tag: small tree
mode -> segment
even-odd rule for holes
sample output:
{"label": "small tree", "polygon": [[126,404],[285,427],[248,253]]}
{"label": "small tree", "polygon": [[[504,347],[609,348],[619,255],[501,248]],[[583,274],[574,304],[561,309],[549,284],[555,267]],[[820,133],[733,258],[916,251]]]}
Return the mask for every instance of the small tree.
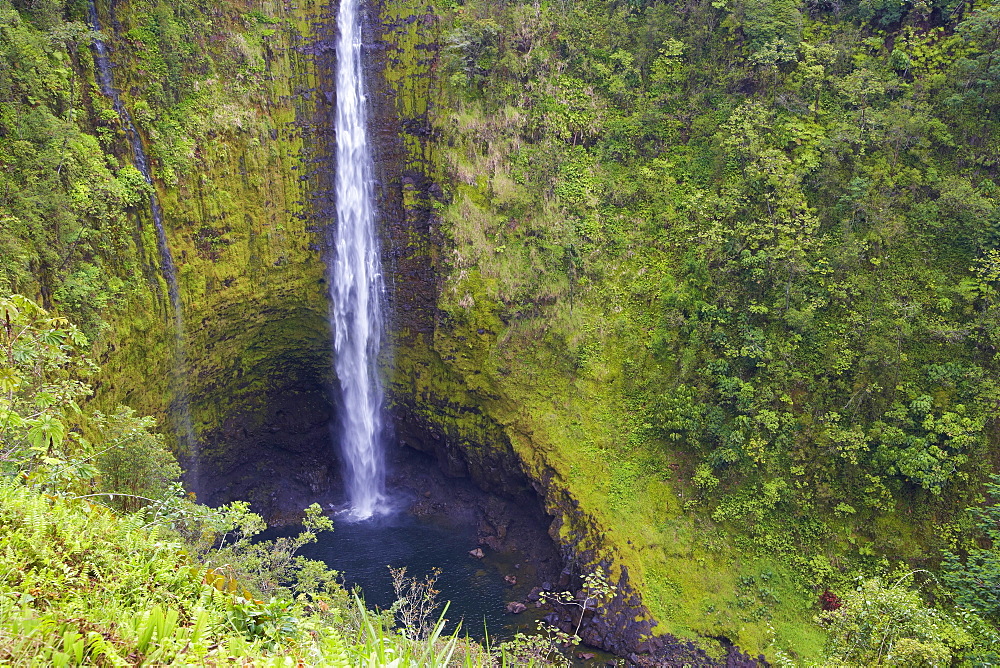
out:
{"label": "small tree", "polygon": [[544,666],[560,668],[567,668],[571,665],[569,660],[560,650],[560,638],[553,633],[555,629],[539,621],[539,634],[532,635],[518,632],[512,640],[503,643],[498,647],[497,656],[502,667],[539,666]]}
{"label": "small tree", "polygon": [[857,590],[843,595],[842,606],[835,610],[823,613],[816,619],[829,630],[826,652],[834,665],[857,666],[936,666],[949,665],[954,656],[972,644],[973,639],[969,633],[947,615],[924,604],[918,592],[907,585],[914,574],[908,573],[889,586],[878,577],[863,581]]}
{"label": "small tree", "polygon": [[181,469],[173,455],[165,447],[162,435],[151,431],[155,424],[155,419],[149,416],[137,416],[132,408],[121,406],[112,414],[106,415],[98,411],[93,414],[92,423],[95,428],[96,442],[100,444],[98,451],[94,458],[99,472],[101,490],[116,495],[110,502],[117,509],[128,512],[134,512],[148,503],[143,497],[160,500],[170,493],[172,485],[181,475]]}
{"label": "small tree", "polygon": [[406,567],[395,568],[389,566],[397,599],[391,609],[401,626],[404,635],[413,640],[421,640],[426,638],[434,627],[434,620],[432,616],[440,604],[436,599],[440,592],[436,587],[436,582],[441,573],[440,569],[435,568],[421,580],[406,575]]}
{"label": "small tree", "polygon": [[[202,561],[230,574],[233,578],[252,587],[265,596],[303,592],[309,593],[326,588],[337,575],[316,562],[296,555],[303,546],[317,541],[317,532],[334,530],[332,520],[323,514],[322,508],[315,503],[304,510],[303,529],[296,537],[282,537],[272,540],[252,540],[267,527],[261,516],[250,511],[248,502],[236,501],[220,508],[222,523],[218,549],[203,557]],[[299,574],[306,576],[300,583]]]}
{"label": "small tree", "polygon": [[603,567],[599,565],[585,577],[581,591],[582,601],[580,596],[575,596],[570,592],[566,591],[555,593],[543,592],[542,596],[544,600],[555,602],[565,606],[577,606],[580,610],[580,615],[570,641],[578,643],[580,639],[578,634],[583,622],[586,611],[597,605],[611,598],[613,591],[612,586]]}

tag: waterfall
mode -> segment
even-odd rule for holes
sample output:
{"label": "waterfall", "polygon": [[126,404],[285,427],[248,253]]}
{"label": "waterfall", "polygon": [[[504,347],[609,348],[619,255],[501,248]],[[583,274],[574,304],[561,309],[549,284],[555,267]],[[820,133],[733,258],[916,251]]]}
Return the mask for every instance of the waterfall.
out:
{"label": "waterfall", "polygon": [[[162,274],[166,283],[168,296],[173,317],[175,340],[172,376],[174,398],[172,407],[178,421],[179,438],[187,446],[191,459],[189,474],[197,487],[199,457],[197,440],[194,435],[190,409],[183,314],[176,273],[176,267],[168,242],[163,223],[163,213],[156,194],[147,157],[139,134],[113,82],[112,65],[106,44],[99,36],[95,36],[92,45],[95,61],[97,82],[102,93],[111,100],[113,108],[119,116],[131,149],[134,167],[141,173],[149,187],[148,203],[155,230]],[[94,0],[90,0],[88,7],[89,26],[96,34],[102,31]]]}
{"label": "waterfall", "polygon": [[381,341],[383,285],[376,228],[373,182],[373,161],[367,135],[366,100],[364,87],[359,0],[342,0],[339,6],[336,87],[336,172],[335,189],[337,224],[334,243],[335,257],[330,267],[331,315],[335,352],[335,366],[340,385],[343,416],[340,438],[345,464],[346,483],[352,516],[358,519],[368,518],[378,511],[384,500],[384,479],[381,424],[382,393],[376,367]]}

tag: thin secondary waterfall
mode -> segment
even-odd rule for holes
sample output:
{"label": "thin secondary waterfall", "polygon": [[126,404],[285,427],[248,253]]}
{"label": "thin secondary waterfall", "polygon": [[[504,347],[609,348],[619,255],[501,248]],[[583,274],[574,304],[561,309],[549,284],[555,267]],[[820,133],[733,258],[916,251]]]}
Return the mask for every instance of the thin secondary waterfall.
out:
{"label": "thin secondary waterfall", "polygon": [[[140,172],[149,186],[148,202],[155,230],[162,271],[166,286],[174,323],[175,341],[173,370],[174,398],[173,411],[177,417],[179,437],[189,450],[191,461],[189,473],[197,486],[199,455],[191,417],[186,367],[185,329],[176,272],[176,267],[168,242],[163,223],[163,213],[154,188],[149,164],[141,139],[130,114],[124,105],[113,81],[112,65],[106,44],[98,37],[94,37],[93,44],[97,80],[102,93],[111,100],[113,108],[120,118],[131,149],[134,167]],[[90,0],[88,8],[88,19],[92,30],[97,34],[102,31],[94,0]]]}
{"label": "thin secondary waterfall", "polygon": [[356,519],[365,519],[377,512],[384,499],[384,472],[381,433],[382,393],[376,367],[381,342],[383,286],[376,226],[373,184],[373,160],[368,140],[359,0],[342,0],[339,7],[338,26],[336,97],[336,174],[335,189],[337,220],[335,239],[335,257],[330,270],[331,312],[335,350],[335,366],[341,389],[343,411],[341,441],[346,468],[346,483],[352,514]]}
{"label": "thin secondary waterfall", "polygon": [[[105,42],[96,37],[93,42],[98,82],[102,93],[111,100],[114,109],[121,119],[133,156],[133,164],[141,173],[149,186],[153,183],[148,161],[139,135],[135,127],[130,114],[122,102],[118,91],[113,84],[112,66]],[[155,191],[151,189],[149,193],[149,205],[156,232],[158,249],[160,254],[163,274],[167,285],[169,300],[174,313],[175,320],[181,321],[182,313],[176,274],[176,266],[169,248],[163,224],[163,215]],[[92,30],[100,33],[101,27],[94,2],[89,3],[89,18]]]}

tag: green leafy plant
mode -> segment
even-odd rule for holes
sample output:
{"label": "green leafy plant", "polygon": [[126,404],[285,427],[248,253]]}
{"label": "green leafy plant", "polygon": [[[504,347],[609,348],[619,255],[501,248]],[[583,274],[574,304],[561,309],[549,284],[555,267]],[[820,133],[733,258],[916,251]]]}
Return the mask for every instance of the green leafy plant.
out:
{"label": "green leafy plant", "polygon": [[[964,558],[951,551],[944,552],[940,578],[945,588],[949,590],[956,603],[994,621],[1000,618],[1000,550],[1000,502],[968,509],[976,527],[989,542],[989,547],[970,547],[965,551]],[[1000,499],[1000,476],[994,476],[985,489],[992,499]]]}
{"label": "green leafy plant", "polygon": [[578,609],[579,617],[572,634],[564,634],[556,628],[550,628],[548,624],[540,627],[557,634],[561,644],[567,645],[581,642],[578,634],[587,613],[596,610],[598,606],[607,601],[613,596],[614,590],[602,565],[596,565],[593,570],[584,577],[579,595],[575,595],[568,591],[556,592],[542,592],[541,596],[544,601]]}
{"label": "green leafy plant", "polygon": [[923,666],[946,665],[972,645],[973,638],[957,621],[948,615],[925,604],[917,591],[909,586],[915,573],[907,573],[889,584],[878,578],[862,581],[856,590],[844,594],[840,608],[822,614],[818,619],[829,631],[827,650],[829,657],[844,666]]}
{"label": "green leafy plant", "polygon": [[19,473],[31,480],[45,484],[53,474],[77,470],[84,478],[93,471],[88,467],[80,468],[82,456],[89,455],[89,445],[72,426],[80,418],[82,411],[78,402],[91,394],[91,388],[83,381],[98,368],[83,352],[88,340],[78,329],[63,318],[55,317],[21,294],[0,298],[0,449],[0,465],[7,474]]}

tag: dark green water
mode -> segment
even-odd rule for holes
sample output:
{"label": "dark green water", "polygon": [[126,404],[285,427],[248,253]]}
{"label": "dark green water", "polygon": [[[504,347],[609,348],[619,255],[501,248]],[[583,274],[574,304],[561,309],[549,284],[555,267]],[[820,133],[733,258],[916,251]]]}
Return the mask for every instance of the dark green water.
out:
{"label": "dark green water", "polygon": [[[441,570],[436,586],[440,591],[438,601],[451,603],[446,614],[449,632],[461,620],[463,633],[477,639],[484,638],[484,629],[488,630],[491,641],[511,638],[518,629],[513,624],[515,617],[505,612],[506,601],[514,600],[512,590],[506,585],[496,559],[489,557],[481,560],[468,555],[477,545],[474,527],[435,519],[415,518],[403,512],[387,517],[377,517],[358,522],[348,522],[334,517],[335,531],[319,534],[318,542],[301,548],[300,555],[325,562],[331,568],[337,570],[348,587],[360,586],[368,607],[387,608],[396,600],[388,567],[407,567],[407,575],[421,579],[436,568]],[[298,534],[297,527],[267,531],[261,538],[265,539]]]}

